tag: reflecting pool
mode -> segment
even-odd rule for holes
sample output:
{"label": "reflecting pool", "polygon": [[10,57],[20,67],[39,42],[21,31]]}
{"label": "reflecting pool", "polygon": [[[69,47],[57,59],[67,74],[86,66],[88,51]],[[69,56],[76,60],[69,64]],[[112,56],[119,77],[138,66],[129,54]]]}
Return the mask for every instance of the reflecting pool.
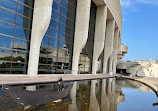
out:
{"label": "reflecting pool", "polygon": [[44,84],[25,86],[12,86],[4,85],[1,87],[0,98],[0,111],[158,111],[158,107],[156,104],[158,101],[156,94],[148,87],[140,83],[135,81],[129,80],[111,78],[109,79],[100,79],[94,80],[78,81],[59,83]]}

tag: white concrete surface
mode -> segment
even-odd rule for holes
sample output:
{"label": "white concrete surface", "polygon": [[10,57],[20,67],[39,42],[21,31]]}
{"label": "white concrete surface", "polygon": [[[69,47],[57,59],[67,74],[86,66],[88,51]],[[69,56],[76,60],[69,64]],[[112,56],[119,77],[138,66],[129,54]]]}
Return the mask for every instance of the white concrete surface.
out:
{"label": "white concrete surface", "polygon": [[80,54],[86,43],[88,38],[89,21],[90,17],[90,12],[91,0],[78,0],[77,3],[76,19],[75,28],[74,43],[73,55],[72,70],[72,74],[78,74],[78,68],[79,58]]}
{"label": "white concrete surface", "polygon": [[98,59],[102,52],[103,52],[105,39],[106,26],[107,14],[107,6],[101,6],[97,7],[96,21],[95,32],[94,44],[93,57],[92,72],[92,74],[96,74],[97,69],[97,65]]}
{"label": "white concrete surface", "polygon": [[113,44],[114,36],[115,22],[114,20],[108,20],[107,23],[106,36],[105,40],[104,53],[104,57],[103,62],[104,60],[103,65],[103,74],[106,74],[107,72],[107,62],[112,53],[113,49]]}
{"label": "white concrete surface", "polygon": [[29,57],[28,70],[28,75],[33,76],[37,76],[38,70],[39,57],[40,49],[41,42],[48,28],[51,18],[52,8],[53,0],[35,0],[34,7],[33,19],[32,28],[31,38],[30,49]]}

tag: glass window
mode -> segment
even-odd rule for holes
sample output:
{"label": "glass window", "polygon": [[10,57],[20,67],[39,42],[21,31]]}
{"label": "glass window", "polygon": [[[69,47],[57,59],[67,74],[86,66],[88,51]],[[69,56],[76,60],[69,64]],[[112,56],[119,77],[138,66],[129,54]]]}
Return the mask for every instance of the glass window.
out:
{"label": "glass window", "polygon": [[66,23],[67,19],[63,16],[61,16],[61,23],[65,24],[66,26]]}
{"label": "glass window", "polygon": [[18,63],[12,63],[11,72],[11,74],[26,74],[27,70],[26,67],[28,66],[26,64]]}
{"label": "glass window", "polygon": [[11,55],[12,51],[7,49],[4,49],[0,48],[0,61],[11,61],[12,60],[12,56]]}
{"label": "glass window", "polygon": [[32,8],[34,7],[34,0],[17,0],[20,2]]}
{"label": "glass window", "polygon": [[11,63],[9,62],[4,61],[0,61],[0,74],[9,74],[11,69]]}
{"label": "glass window", "polygon": [[55,38],[58,39],[59,33],[60,32],[54,29],[50,28],[50,36]]}
{"label": "glass window", "polygon": [[67,16],[67,9],[63,7],[62,8],[61,14],[64,14],[62,15]]}
{"label": "glass window", "polygon": [[58,40],[57,40],[53,38],[49,38],[49,45],[54,47],[58,47]]}
{"label": "glass window", "polygon": [[60,14],[53,10],[52,11],[52,18],[56,20],[56,21],[60,21]]}
{"label": "glass window", "polygon": [[15,33],[15,37],[16,37],[28,40],[30,39],[31,31],[29,30],[18,27],[16,27]]}
{"label": "glass window", "polygon": [[51,21],[51,25],[50,26],[58,30],[59,30],[59,27],[60,23],[52,19]]}
{"label": "glass window", "polygon": [[65,47],[65,43],[63,41],[59,41],[59,48],[64,48]]}
{"label": "glass window", "polygon": [[12,55],[13,59],[11,60],[18,63],[25,63],[23,62],[27,63],[27,61],[26,57],[27,59],[29,54],[24,52],[18,51],[14,51]]}
{"label": "glass window", "polygon": [[60,25],[60,31],[61,31],[65,33],[66,27],[65,25],[61,24]]}
{"label": "glass window", "polygon": [[60,40],[65,41],[65,34],[64,33],[60,33]]}
{"label": "glass window", "polygon": [[12,11],[16,12],[17,6],[17,2],[13,0],[0,0],[0,6],[1,6],[8,9],[8,10],[12,10]]}
{"label": "glass window", "polygon": [[0,33],[12,36],[14,36],[14,26],[7,23],[1,22],[0,20]]}
{"label": "glass window", "polygon": [[61,4],[60,6],[55,0],[53,3],[53,7],[52,8],[58,12],[60,13],[61,8]]}
{"label": "glass window", "polygon": [[62,0],[62,5],[66,8],[67,8],[68,2],[67,0]]}
{"label": "glass window", "polygon": [[29,18],[32,18],[33,11],[34,10],[30,8],[25,6],[24,5],[19,3],[18,6],[18,13]]}
{"label": "glass window", "polygon": [[42,44],[48,45],[48,36],[44,36],[42,42]]}
{"label": "glass window", "polygon": [[19,26],[29,29],[31,29],[32,25],[32,20],[22,16],[18,15],[17,16],[17,20],[16,24]]}
{"label": "glass window", "polygon": [[11,48],[13,42],[13,38],[4,36],[2,35],[0,35],[0,47]]}
{"label": "glass window", "polygon": [[27,51],[28,51],[29,44],[30,43],[24,40],[18,39],[14,39],[14,44],[13,48],[18,50]]}
{"label": "glass window", "polygon": [[[15,74],[26,74],[27,72],[28,57],[29,53],[28,52],[30,44],[28,41],[30,40],[31,32],[32,21],[33,9],[32,10],[33,6],[34,0],[0,0],[0,24],[0,47],[4,47],[1,49],[0,50],[0,60],[7,61],[11,61],[9,62],[0,62],[0,67],[4,68],[1,71],[0,69],[0,73]],[[11,50],[4,49],[7,48]],[[24,5],[25,3],[25,7]]]}
{"label": "glass window", "polygon": [[0,8],[0,20],[1,20],[14,24],[15,22],[16,14],[7,10]]}
{"label": "glass window", "polygon": [[[41,53],[41,56],[39,56],[44,58],[40,58],[41,60],[39,66],[39,73],[48,74],[48,73],[53,74],[53,73],[58,74],[64,73],[66,69],[67,70],[71,70],[72,62],[72,54],[73,44],[73,40],[75,21],[76,6],[74,6],[70,3],[72,2],[76,3],[77,0],[74,0],[70,2],[67,1],[69,0],[54,0],[52,8],[52,17],[51,22],[49,28],[46,33],[47,37],[45,35],[42,41],[42,44],[46,44],[45,46],[46,50],[47,48],[47,53]],[[41,64],[41,61],[45,61],[43,62]],[[48,66],[51,65],[53,66]],[[41,47],[43,47],[42,45]],[[47,41],[48,39],[48,42]],[[48,43],[48,46],[47,44]],[[44,64],[46,65],[43,65]]]}

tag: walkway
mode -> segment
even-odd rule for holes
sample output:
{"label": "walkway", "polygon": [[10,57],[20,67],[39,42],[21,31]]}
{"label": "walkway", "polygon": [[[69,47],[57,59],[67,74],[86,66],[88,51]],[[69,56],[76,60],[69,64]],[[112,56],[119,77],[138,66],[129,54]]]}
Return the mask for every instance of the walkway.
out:
{"label": "walkway", "polygon": [[48,75],[42,76],[33,77],[25,76],[0,76],[0,84],[10,84],[14,85],[19,84],[31,84],[42,83],[46,83],[57,82],[59,77],[62,77],[63,81],[70,81],[81,80],[85,80],[90,79],[88,80],[94,79],[105,78],[109,78],[119,76],[118,74],[115,74],[111,76],[109,75],[105,75],[99,74],[95,75],[89,74],[82,74],[78,75],[52,75],[46,76]]}

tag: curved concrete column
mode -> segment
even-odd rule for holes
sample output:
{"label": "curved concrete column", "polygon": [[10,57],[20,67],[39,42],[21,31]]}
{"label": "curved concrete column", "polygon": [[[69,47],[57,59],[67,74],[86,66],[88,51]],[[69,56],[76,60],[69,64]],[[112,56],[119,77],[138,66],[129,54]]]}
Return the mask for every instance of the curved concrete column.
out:
{"label": "curved concrete column", "polygon": [[92,72],[92,74],[96,74],[97,68],[97,63],[98,59],[102,52],[104,48],[105,34],[106,27],[107,13],[107,6],[99,6],[101,7],[97,7],[96,23],[95,30],[95,35],[94,44],[93,57]]}
{"label": "curved concrete column", "polygon": [[118,39],[117,46],[117,51],[114,58],[113,63],[113,71],[114,75],[116,72],[116,68],[118,61],[118,59],[117,59],[120,47],[120,42],[119,44],[121,37],[120,38],[120,33],[119,31],[118,36],[117,41]]}
{"label": "curved concrete column", "polygon": [[38,66],[39,58],[40,48],[41,42],[44,36],[46,31],[47,31],[51,18],[52,8],[53,0],[35,0],[34,11],[33,17],[32,30],[31,36],[30,51],[29,57],[28,70],[28,75],[32,76],[36,76],[38,71]]}
{"label": "curved concrete column", "polygon": [[98,101],[96,97],[96,89],[95,91],[96,87],[96,83],[97,81],[96,80],[92,80],[91,82],[91,86],[90,97],[90,102],[89,111],[100,111],[100,109]]}
{"label": "curved concrete column", "polygon": [[74,82],[73,85],[70,95],[72,102],[72,104],[69,104],[69,111],[78,111],[76,100],[76,94],[77,86],[77,82]]}
{"label": "curved concrete column", "polygon": [[72,74],[77,74],[78,72],[78,66],[80,53],[84,47],[87,41],[88,37],[89,22],[90,16],[90,12],[91,0],[77,0],[77,7],[76,18],[75,29],[74,42],[73,55],[72,70]]}
{"label": "curved concrete column", "polygon": [[115,22],[114,20],[108,20],[107,23],[106,35],[105,40],[104,54],[104,58],[103,61],[104,59],[103,68],[103,74],[106,74],[107,70],[107,62],[112,53],[113,49],[113,44],[114,36]]}
{"label": "curved concrete column", "polygon": [[113,74],[113,72],[114,60],[115,56],[117,56],[118,43],[119,29],[117,28],[115,28],[114,35],[113,47],[113,51],[110,57],[109,69],[109,73],[112,74]]}
{"label": "curved concrete column", "polygon": [[106,85],[106,79],[103,79],[102,82],[102,86],[101,99],[101,111],[109,111],[109,101],[108,97],[106,93],[106,87],[107,83]]}

